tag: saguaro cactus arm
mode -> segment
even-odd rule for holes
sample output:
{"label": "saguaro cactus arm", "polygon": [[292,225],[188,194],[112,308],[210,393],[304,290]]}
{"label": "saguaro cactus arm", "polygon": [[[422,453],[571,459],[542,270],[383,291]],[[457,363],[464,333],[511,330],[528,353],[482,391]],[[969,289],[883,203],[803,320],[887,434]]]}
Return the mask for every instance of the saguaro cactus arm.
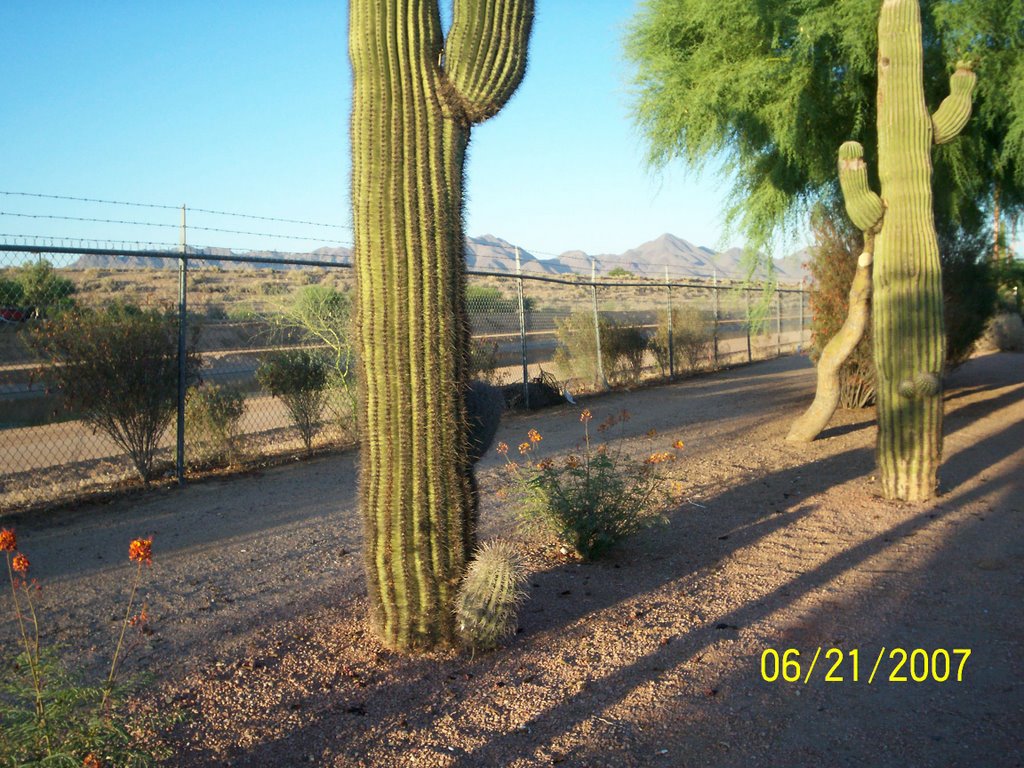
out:
{"label": "saguaro cactus arm", "polygon": [[526,70],[526,52],[533,19],[533,0],[497,0],[482,3],[477,0],[456,0],[452,25],[446,41],[444,65],[450,87],[447,96],[454,97],[455,105],[470,123],[478,123],[496,114],[508,100],[521,82]]}
{"label": "saguaro cactus arm", "polygon": [[950,78],[950,94],[946,97],[932,116],[933,140],[936,145],[943,144],[958,136],[969,120],[972,108],[972,94],[977,79],[968,62],[958,62],[956,70]]}
{"label": "saguaro cactus arm", "polygon": [[866,164],[863,158],[863,146],[857,141],[848,141],[841,145],[838,155],[838,166],[839,178],[847,213],[858,228],[865,232],[876,232],[881,224],[884,214],[884,206],[880,197],[869,188]]}
{"label": "saguaro cactus arm", "polygon": [[817,365],[817,383],[815,397],[811,405],[793,424],[786,440],[790,442],[808,443],[814,440],[826,426],[837,408],[840,398],[839,370],[863,337],[869,316],[869,301],[871,294],[871,267],[873,259],[873,234],[865,232],[864,249],[859,258],[857,267],[848,296],[848,313],[843,325],[823,349]]}

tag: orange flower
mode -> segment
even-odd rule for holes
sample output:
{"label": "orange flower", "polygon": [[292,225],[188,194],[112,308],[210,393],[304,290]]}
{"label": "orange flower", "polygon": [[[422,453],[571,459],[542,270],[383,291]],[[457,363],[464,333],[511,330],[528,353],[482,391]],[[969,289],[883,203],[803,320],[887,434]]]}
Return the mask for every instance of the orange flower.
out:
{"label": "orange flower", "polygon": [[543,439],[539,432],[535,429],[531,429],[528,433],[528,438],[531,443],[539,443]]}
{"label": "orange flower", "polygon": [[554,465],[553,459],[547,458],[536,464],[536,467],[541,470],[546,470],[552,468]]}
{"label": "orange flower", "polygon": [[521,455],[525,455],[530,452],[531,446],[529,442],[524,442],[519,445],[518,451]]}
{"label": "orange flower", "polygon": [[673,448],[677,450],[681,450],[684,449],[684,443],[681,439],[677,439],[673,444]]}
{"label": "orange flower", "polygon": [[145,604],[141,611],[129,620],[129,625],[134,626],[145,625],[148,620],[148,615]]}
{"label": "orange flower", "polygon": [[11,566],[14,571],[23,574],[27,572],[30,566],[28,558],[22,554],[16,554],[11,562]]}
{"label": "orange flower", "polygon": [[102,764],[98,758],[94,754],[90,753],[83,759],[82,768],[101,768]]}
{"label": "orange flower", "polygon": [[152,561],[152,555],[151,551],[152,541],[151,537],[146,539],[135,539],[130,543],[129,556],[129,560],[151,565]]}
{"label": "orange flower", "polygon": [[675,456],[668,452],[657,452],[650,455],[645,461],[646,464],[656,464],[675,460]]}
{"label": "orange flower", "polygon": [[509,448],[508,444],[502,441],[503,442],[499,442],[496,449],[499,454],[503,455],[507,455]]}
{"label": "orange flower", "polygon": [[589,409],[584,409],[580,415],[580,421],[583,423],[587,423],[592,419],[592,415]]}
{"label": "orange flower", "polygon": [[4,529],[0,530],[0,551],[6,551],[11,552],[16,550],[16,537],[14,529]]}

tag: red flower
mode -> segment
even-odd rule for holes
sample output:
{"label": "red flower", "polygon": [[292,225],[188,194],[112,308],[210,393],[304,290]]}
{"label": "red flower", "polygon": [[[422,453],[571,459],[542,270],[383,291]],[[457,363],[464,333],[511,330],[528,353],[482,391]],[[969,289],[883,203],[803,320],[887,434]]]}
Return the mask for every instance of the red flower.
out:
{"label": "red flower", "polygon": [[129,560],[151,565],[152,561],[152,555],[151,551],[152,541],[151,537],[146,539],[136,539],[131,542],[129,550]]}
{"label": "red flower", "polygon": [[14,529],[4,529],[0,530],[0,551],[6,551],[11,552],[16,550],[16,537]]}
{"label": "red flower", "polygon": [[11,563],[12,569],[16,572],[23,574],[27,572],[30,566],[28,558],[22,554],[16,554]]}

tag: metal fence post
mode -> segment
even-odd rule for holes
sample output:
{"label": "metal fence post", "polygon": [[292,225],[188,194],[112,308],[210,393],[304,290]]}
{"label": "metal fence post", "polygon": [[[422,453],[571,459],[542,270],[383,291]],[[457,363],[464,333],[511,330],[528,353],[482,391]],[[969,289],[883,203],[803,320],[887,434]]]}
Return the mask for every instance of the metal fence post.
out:
{"label": "metal fence post", "polygon": [[805,290],[805,278],[801,278],[799,295],[800,299],[799,314],[799,330],[797,351],[802,351],[804,340],[804,312]]}
{"label": "metal fence post", "polygon": [[596,383],[604,389],[608,389],[609,387],[603,367],[601,340],[599,317],[597,293],[596,272],[596,261],[592,261],[592,277],[591,281],[592,295],[592,301],[596,348],[596,369],[598,381]]}
{"label": "metal fence post", "polygon": [[668,295],[668,313],[667,317],[668,325],[667,331],[668,347],[669,379],[674,378],[674,318],[672,296],[672,286],[669,280],[668,267],[666,264],[665,271],[665,279]]}
{"label": "metal fence post", "polygon": [[186,208],[183,204],[181,208],[180,241],[181,254],[179,258],[178,303],[178,350],[177,371],[178,375],[176,441],[176,477],[179,485],[184,485],[185,481],[184,467],[185,463],[185,401],[187,382],[186,372],[187,340],[187,255],[186,232]]}
{"label": "metal fence post", "polygon": [[745,307],[745,315],[746,341],[748,362],[752,362],[751,327],[750,297],[750,293],[749,289],[744,289]]}
{"label": "metal fence post", "polygon": [[775,291],[776,305],[776,324],[777,346],[777,357],[781,357],[782,351],[782,292],[777,286]]}
{"label": "metal fence post", "polygon": [[719,324],[720,320],[719,291],[717,283],[717,269],[714,270],[712,284],[713,312],[713,359],[714,367],[717,369],[719,365]]}
{"label": "metal fence post", "polygon": [[528,378],[528,354],[527,345],[524,289],[518,245],[515,250],[516,260],[517,282],[518,306],[520,333],[522,372],[523,399],[525,409],[530,410]]}

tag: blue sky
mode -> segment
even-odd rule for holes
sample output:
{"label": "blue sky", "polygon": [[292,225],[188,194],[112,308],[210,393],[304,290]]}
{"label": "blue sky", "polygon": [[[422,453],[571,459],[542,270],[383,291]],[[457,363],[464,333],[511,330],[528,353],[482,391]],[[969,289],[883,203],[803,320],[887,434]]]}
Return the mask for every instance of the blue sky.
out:
{"label": "blue sky", "polygon": [[[310,0],[292,2],[181,0],[173,3],[55,0],[0,2],[0,63],[3,117],[0,123],[0,190],[175,205],[344,225],[350,225],[348,123],[351,92],[346,46],[347,3]],[[592,253],[618,253],[668,231],[698,244],[718,248],[740,243],[722,238],[720,213],[725,185],[710,173],[700,177],[680,165],[658,176],[645,169],[643,143],[629,119],[629,74],[620,49],[623,31],[637,4],[623,0],[540,0],[526,79],[513,99],[494,119],[474,129],[467,172],[467,234],[494,234],[543,255],[577,248]],[[176,243],[178,214],[172,210],[96,205],[0,194],[0,233]],[[189,214],[189,241],[194,244],[307,250],[323,243],[198,230],[202,226],[350,242],[350,231]],[[33,219],[13,213],[154,222],[155,227]]]}

